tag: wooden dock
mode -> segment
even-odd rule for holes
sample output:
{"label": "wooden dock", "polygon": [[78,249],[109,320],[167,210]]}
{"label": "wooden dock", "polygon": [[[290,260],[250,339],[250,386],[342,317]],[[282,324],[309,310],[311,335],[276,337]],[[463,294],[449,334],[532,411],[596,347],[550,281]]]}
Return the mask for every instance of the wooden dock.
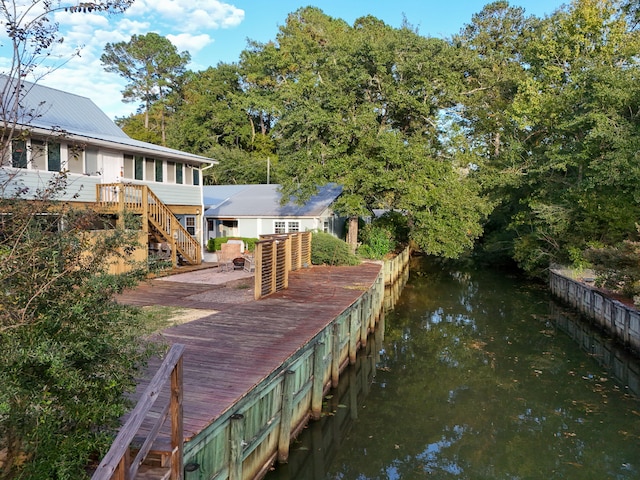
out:
{"label": "wooden dock", "polygon": [[[186,346],[183,360],[184,462],[196,466],[202,478],[253,478],[261,476],[278,454],[285,461],[289,435],[302,427],[312,413],[319,414],[318,398],[332,383],[336,385],[338,372],[350,361],[355,361],[355,352],[365,341],[382,310],[384,289],[384,274],[381,264],[365,263],[356,267],[315,267],[290,273],[288,289],[260,300],[240,304],[203,302],[207,290],[216,286],[156,280],[120,297],[121,302],[142,305],[169,305],[217,311],[200,319],[164,330],[163,336],[169,344],[180,343]],[[282,413],[284,404],[291,410],[289,419]],[[148,370],[152,373],[157,366],[153,362]],[[233,425],[238,418],[242,419],[240,427]],[[159,439],[157,450],[161,451],[163,441]],[[139,392],[146,386],[143,380],[139,386]],[[277,426],[283,422],[290,424],[285,428]],[[166,439],[171,434],[168,430],[162,434]],[[143,424],[140,435],[147,433]],[[198,301],[190,301],[191,296],[197,296]],[[293,380],[285,381],[288,373]],[[163,392],[167,400],[170,392]],[[286,431],[286,440],[280,430]]]}

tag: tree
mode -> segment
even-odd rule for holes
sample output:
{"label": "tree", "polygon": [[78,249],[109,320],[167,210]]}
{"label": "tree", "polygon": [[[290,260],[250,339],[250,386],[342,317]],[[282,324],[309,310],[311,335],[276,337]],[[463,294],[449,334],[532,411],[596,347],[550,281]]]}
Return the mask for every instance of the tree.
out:
{"label": "tree", "polygon": [[[462,127],[467,129],[472,147],[478,155],[479,177],[487,193],[497,205],[490,218],[483,244],[485,250],[498,251],[502,246],[527,271],[540,273],[552,262],[570,261],[571,252],[582,250],[592,242],[613,245],[636,236],[635,223],[640,213],[634,187],[638,181],[635,153],[638,148],[638,71],[637,52],[640,47],[638,33],[629,21],[634,11],[624,12],[617,1],[578,0],[545,19],[524,18],[522,11],[499,1],[488,5],[461,34],[460,45],[467,49],[469,78],[477,78],[474,89],[461,110]],[[513,31],[524,31],[524,35],[513,37]]]}
{"label": "tree", "polygon": [[[109,446],[115,425],[128,404],[123,394],[133,387],[136,373],[150,351],[141,336],[136,310],[115,304],[112,295],[134,281],[134,276],[114,276],[107,273],[108,264],[121,248],[124,255],[134,244],[128,232],[115,228],[102,237],[92,238],[88,231],[99,219],[89,210],[78,211],[56,200],[67,187],[65,174],[54,177],[46,189],[31,191],[21,186],[19,174],[0,168],[0,379],[0,450],[2,454],[0,478],[84,478],[89,461]],[[56,68],[47,62],[51,46],[62,40],[52,19],[54,13],[120,12],[126,9],[133,1],[109,1],[66,4],[35,0],[30,2],[2,2],[0,13],[14,52],[12,65],[4,72],[0,132],[2,158],[9,157],[13,140],[28,133],[29,123],[40,114],[37,110],[24,110],[22,101],[28,93],[22,80],[45,68]],[[65,135],[55,131],[51,135]]]}
{"label": "tree", "polygon": [[242,98],[244,94],[237,65],[220,63],[217,67],[211,67],[201,72],[189,73],[184,80],[181,102],[168,131],[168,138],[172,147],[189,150],[195,153],[204,154],[211,148],[218,145],[251,150],[253,138],[251,125],[244,107]]}
{"label": "tree", "polygon": [[279,178],[277,175],[277,157],[265,157],[239,148],[231,147],[217,146],[211,148],[206,155],[216,159],[219,163],[206,171],[204,179],[205,184],[211,185],[232,184],[256,184],[279,183]]}
{"label": "tree", "polygon": [[631,32],[615,1],[580,0],[540,24],[537,40],[529,45],[526,56],[531,75],[514,101],[513,112],[522,128],[528,131],[527,149],[531,154],[525,166],[526,174],[522,187],[527,194],[512,225],[519,232],[515,244],[515,254],[518,261],[529,269],[535,269],[554,261],[566,261],[571,248],[584,249],[591,241],[612,245],[636,236],[635,224],[640,213],[640,203],[635,192],[638,183],[637,160],[640,98],[637,79],[640,72],[637,57],[640,41],[639,32]]}
{"label": "tree", "polygon": [[[334,181],[344,188],[335,206],[338,211],[350,218],[350,244],[355,248],[358,216],[370,215],[373,208],[400,209],[410,218],[411,236],[426,252],[454,256],[469,246],[481,230],[479,221],[484,214],[484,202],[477,195],[477,190],[465,187],[473,178],[461,174],[460,166],[443,150],[440,138],[439,113],[453,103],[460,82],[455,69],[455,51],[443,40],[421,37],[407,26],[397,30],[372,17],[359,18],[351,28],[341,20],[331,19],[316,8],[304,8],[290,15],[277,37],[278,60],[272,76],[280,107],[280,115],[274,127],[274,135],[278,142],[279,166],[285,197],[294,196],[302,201],[310,197],[319,185]],[[456,225],[457,230],[443,235],[444,229],[424,229],[433,219],[438,226],[436,192],[441,188],[457,189],[462,194],[449,196],[447,215],[457,215],[468,220]],[[272,46],[266,45],[263,50],[272,58],[275,54]]]}
{"label": "tree", "polygon": [[129,405],[123,393],[135,387],[135,375],[151,351],[142,338],[143,331],[137,310],[115,303],[113,296],[135,281],[135,275],[109,275],[107,268],[120,249],[123,256],[135,243],[131,232],[116,228],[101,236],[90,235],[89,230],[99,218],[89,210],[76,210],[54,200],[58,194],[67,189],[65,176],[53,180],[47,188],[39,192],[25,192],[10,198],[4,194],[0,200],[0,211],[12,213],[0,216],[0,283],[3,287],[0,300],[0,449],[4,452],[0,478],[84,478],[84,472],[91,458],[108,449],[121,416]]}
{"label": "tree", "polygon": [[152,105],[156,103],[160,104],[160,129],[163,146],[166,142],[165,120],[168,96],[172,90],[177,88],[179,79],[185,72],[187,63],[191,60],[188,52],[179,53],[174,45],[167,39],[155,33],[151,32],[144,35],[133,35],[129,42],[107,43],[105,50],[101,57],[101,61],[106,71],[117,73],[129,82],[122,93],[124,102],[142,101],[145,121],[145,129],[149,129],[149,117]]}

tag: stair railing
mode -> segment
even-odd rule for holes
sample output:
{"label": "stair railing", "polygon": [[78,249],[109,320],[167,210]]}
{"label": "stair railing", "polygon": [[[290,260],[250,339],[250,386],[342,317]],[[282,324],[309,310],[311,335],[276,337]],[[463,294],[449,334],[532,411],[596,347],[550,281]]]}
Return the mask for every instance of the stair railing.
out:
{"label": "stair railing", "polygon": [[[180,344],[174,344],[135,407],[131,412],[127,421],[117,435],[111,447],[93,474],[92,480],[134,479],[140,466],[148,454],[167,416],[171,419],[171,447],[172,451],[170,463],[171,473],[169,479],[174,480],[182,479],[183,473],[183,355],[186,346]],[[169,380],[171,385],[170,402],[163,408],[133,461],[129,460],[131,444],[140,427],[158,398],[160,393]]]}

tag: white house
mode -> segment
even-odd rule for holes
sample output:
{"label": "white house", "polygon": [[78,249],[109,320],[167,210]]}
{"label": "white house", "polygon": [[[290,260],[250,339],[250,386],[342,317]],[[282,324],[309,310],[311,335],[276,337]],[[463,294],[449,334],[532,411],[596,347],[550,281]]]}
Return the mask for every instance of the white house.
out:
{"label": "white house", "polygon": [[[68,186],[61,199],[90,207],[117,218],[124,205],[130,212],[142,216],[142,228],[148,235],[150,244],[172,245],[179,258],[187,263],[200,263],[202,259],[202,168],[215,162],[208,158],[132,139],[89,99],[70,93],[23,81],[19,90],[20,105],[10,147],[4,153],[0,167],[0,182],[3,196],[12,196],[19,192],[34,192],[45,187],[51,179],[62,172],[67,175]],[[0,89],[4,108],[16,97],[16,88],[7,77],[0,77]],[[5,118],[4,138],[6,142],[14,124]],[[20,197],[28,201],[30,193]]]}
{"label": "white house", "polygon": [[207,239],[211,238],[232,236],[254,238],[264,234],[285,233],[315,230],[327,232],[339,237],[343,235],[344,219],[335,214],[331,206],[343,190],[339,185],[329,184],[319,189],[318,193],[302,206],[292,201],[284,205],[280,203],[282,197],[279,191],[279,185],[256,184],[258,185],[229,185],[203,186],[205,227]]}

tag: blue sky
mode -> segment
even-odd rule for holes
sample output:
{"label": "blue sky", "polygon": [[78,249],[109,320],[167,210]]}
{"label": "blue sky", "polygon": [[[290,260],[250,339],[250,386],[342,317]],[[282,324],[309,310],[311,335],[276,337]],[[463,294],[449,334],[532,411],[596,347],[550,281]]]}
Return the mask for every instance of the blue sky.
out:
{"label": "blue sky", "polygon": [[[120,98],[124,83],[116,74],[104,72],[99,59],[107,42],[128,41],[133,34],[145,34],[152,31],[167,37],[182,51],[189,51],[192,57],[191,70],[201,70],[222,62],[236,62],[248,39],[265,42],[273,39],[289,13],[308,5],[316,6],[332,17],[342,18],[350,24],[359,17],[370,14],[395,27],[401,26],[403,16],[425,36],[446,38],[456,33],[489,2],[480,0],[317,0],[271,0],[135,0],[134,4],[125,14],[107,16],[95,13],[78,14],[58,13],[55,18],[66,41],[55,52],[61,60],[67,58],[73,49],[80,47],[82,53],[40,80],[41,84],[89,97],[111,117],[124,116],[134,112],[137,105],[123,103]],[[526,13],[538,16],[550,15],[565,2],[558,0],[512,0],[510,5],[523,7]],[[0,72],[9,62],[6,39],[0,34]],[[15,0],[19,4],[31,4],[31,0]]]}

